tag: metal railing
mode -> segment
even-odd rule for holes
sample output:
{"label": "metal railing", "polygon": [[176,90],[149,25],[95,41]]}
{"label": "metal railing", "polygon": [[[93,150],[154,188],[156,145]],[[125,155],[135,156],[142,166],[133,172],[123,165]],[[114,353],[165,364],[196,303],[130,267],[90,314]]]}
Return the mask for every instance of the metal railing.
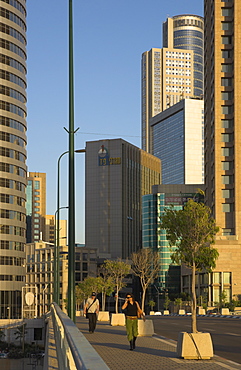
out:
{"label": "metal railing", "polygon": [[59,370],[88,370],[94,369],[103,370],[108,370],[109,368],[95,350],[90,344],[79,330],[72,320],[62,311],[56,303],[52,303],[51,306],[50,313],[53,325],[54,331],[54,336]]}

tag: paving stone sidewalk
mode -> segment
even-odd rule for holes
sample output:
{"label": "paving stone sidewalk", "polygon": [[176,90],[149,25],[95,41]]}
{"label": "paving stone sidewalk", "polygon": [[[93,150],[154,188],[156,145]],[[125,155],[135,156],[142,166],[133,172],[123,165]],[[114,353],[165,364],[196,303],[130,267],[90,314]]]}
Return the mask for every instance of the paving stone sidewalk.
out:
{"label": "paving stone sidewalk", "polygon": [[184,369],[191,370],[206,370],[220,370],[227,369],[232,370],[241,369],[241,365],[229,361],[216,356],[211,360],[186,360],[178,358],[176,354],[176,342],[171,340],[166,339],[156,335],[152,337],[138,337],[136,343],[136,348],[133,352],[129,350],[129,344],[127,339],[125,327],[117,326],[113,327],[105,322],[97,322],[97,327],[94,333],[90,334],[88,330],[88,320],[79,316],[76,320],[76,324],[86,338],[102,358],[111,370],[124,370],[128,369],[133,370],[154,370],[156,369],[161,370],[172,369],[180,370]]}

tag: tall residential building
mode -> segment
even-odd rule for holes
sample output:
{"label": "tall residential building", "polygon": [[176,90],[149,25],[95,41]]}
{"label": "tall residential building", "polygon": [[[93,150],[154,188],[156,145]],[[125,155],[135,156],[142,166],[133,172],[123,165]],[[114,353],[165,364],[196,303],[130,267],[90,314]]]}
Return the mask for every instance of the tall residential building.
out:
{"label": "tall residential building", "polygon": [[203,92],[203,18],[195,15],[180,15],[168,19],[163,25],[163,49],[154,48],[142,54],[142,149],[153,154],[151,144],[152,136],[149,119],[185,98],[202,98]]}
{"label": "tall residential building", "polygon": [[46,207],[46,173],[33,172],[29,172],[27,179],[27,200],[26,204],[27,226],[27,243],[35,242],[41,240],[46,240],[45,235],[45,229]]}
{"label": "tall residential building", "polygon": [[25,282],[25,252],[26,230],[25,192],[27,172],[26,163],[26,100],[26,57],[26,0],[10,1],[0,0],[0,13],[1,17],[0,28],[1,49],[0,54],[0,90],[1,94],[0,101],[0,219],[1,246],[0,251],[0,318],[21,317],[21,289]]}
{"label": "tall residential building", "polygon": [[142,196],[151,192],[152,185],[160,183],[160,172],[161,168],[159,159],[147,153],[135,146],[121,139],[114,139],[112,140],[103,140],[88,142],[86,144],[86,164],[85,209],[86,247],[91,248],[98,248],[97,253],[100,258],[128,258],[134,252],[141,248],[142,244],[141,231],[141,208]]}
{"label": "tall residential building", "polygon": [[152,135],[152,153],[161,160],[162,166],[162,184],[204,184],[204,104],[203,100],[191,99],[184,99],[150,119],[150,124]]}
{"label": "tall residential building", "polygon": [[[205,7],[205,105],[205,178],[207,203],[212,210],[216,222],[220,229],[216,242],[220,254],[215,271],[231,272],[231,288],[230,292],[231,298],[241,293],[241,186],[241,156],[240,152],[241,142],[241,120],[240,113],[241,103],[240,99],[241,79],[240,75],[241,65],[241,41],[240,37],[241,23],[241,1],[235,1],[205,0]],[[222,282],[220,279],[220,288]]]}

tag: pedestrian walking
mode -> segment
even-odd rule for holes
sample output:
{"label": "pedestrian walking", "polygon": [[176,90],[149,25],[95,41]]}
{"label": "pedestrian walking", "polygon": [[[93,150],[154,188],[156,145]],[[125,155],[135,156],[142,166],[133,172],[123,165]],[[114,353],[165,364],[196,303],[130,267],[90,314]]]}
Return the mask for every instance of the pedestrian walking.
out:
{"label": "pedestrian walking", "polygon": [[135,348],[136,343],[136,339],[138,335],[138,317],[142,317],[143,313],[137,301],[135,301],[133,294],[127,293],[125,302],[122,307],[123,311],[125,308],[126,312],[126,328],[128,340],[130,343],[130,350],[134,350]]}
{"label": "pedestrian walking", "polygon": [[84,307],[84,313],[88,319],[89,321],[89,333],[94,333],[94,332],[96,328],[97,316],[99,312],[99,301],[96,297],[96,293],[94,292],[93,291],[91,297],[88,298],[86,303]]}

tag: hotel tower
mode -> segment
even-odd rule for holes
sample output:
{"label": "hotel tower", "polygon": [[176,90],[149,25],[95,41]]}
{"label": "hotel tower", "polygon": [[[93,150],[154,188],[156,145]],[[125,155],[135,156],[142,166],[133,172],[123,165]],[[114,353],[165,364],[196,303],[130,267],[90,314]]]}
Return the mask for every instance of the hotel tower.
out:
{"label": "hotel tower", "polygon": [[26,79],[26,0],[0,0],[0,41],[1,45],[0,56],[0,88],[1,92],[0,101],[0,231],[1,235],[0,242],[0,318],[18,318],[21,314],[21,290],[25,280],[25,253],[26,231],[25,193],[26,181]]}

